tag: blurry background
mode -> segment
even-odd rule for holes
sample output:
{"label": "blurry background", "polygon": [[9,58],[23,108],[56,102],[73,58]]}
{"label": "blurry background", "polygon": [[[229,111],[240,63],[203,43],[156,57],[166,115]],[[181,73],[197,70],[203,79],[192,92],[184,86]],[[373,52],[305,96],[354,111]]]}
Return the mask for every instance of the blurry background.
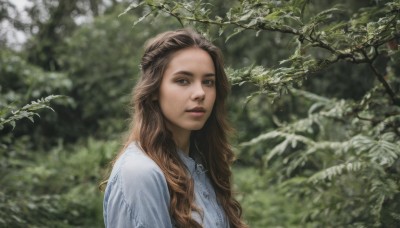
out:
{"label": "blurry background", "polygon": [[[108,163],[121,147],[121,139],[128,126],[130,94],[139,73],[139,63],[145,40],[161,32],[186,26],[191,26],[206,34],[223,50],[226,64],[233,86],[228,108],[230,119],[237,131],[232,140],[238,159],[234,167],[234,186],[244,210],[244,216],[250,227],[331,227],[358,226],[395,227],[400,224],[400,153],[399,134],[400,112],[398,100],[399,85],[399,1],[340,1],[312,1],[304,0],[282,1],[180,1],[182,5],[167,1],[148,1],[120,16],[134,0],[28,0],[22,1],[0,0],[0,227],[103,227],[102,194],[97,187],[106,172]],[[350,58],[324,65],[323,59],[331,60],[327,50],[322,48],[313,49],[323,42],[340,51],[333,53],[353,53],[358,58],[366,58],[376,49],[377,56],[369,62],[355,63]],[[205,23],[201,19],[215,21],[232,21],[258,29],[241,30],[234,24]],[[303,36],[282,32],[285,24],[301,29]],[[388,83],[393,94],[388,95],[377,74]],[[180,16],[194,19],[180,21],[170,14],[183,11]],[[303,72],[306,66],[312,74],[303,73],[297,77],[295,72]],[[262,24],[261,19],[275,24],[276,30],[269,24]],[[270,82],[278,74],[277,86]],[[362,56],[363,50],[373,51]],[[359,49],[346,47],[359,45]],[[64,95],[60,97],[47,97],[51,95]]]}

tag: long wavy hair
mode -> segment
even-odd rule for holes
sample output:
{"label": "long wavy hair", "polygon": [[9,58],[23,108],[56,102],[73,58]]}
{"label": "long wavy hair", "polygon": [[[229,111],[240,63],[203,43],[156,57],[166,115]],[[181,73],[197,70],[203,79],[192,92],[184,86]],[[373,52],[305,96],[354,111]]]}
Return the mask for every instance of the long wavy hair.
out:
{"label": "long wavy hair", "polygon": [[202,36],[190,29],[182,29],[163,33],[150,40],[147,44],[141,62],[141,76],[134,89],[132,102],[133,112],[131,127],[121,151],[111,162],[112,166],[130,143],[136,141],[147,155],[157,164],[165,175],[170,195],[170,203],[169,212],[178,227],[202,227],[191,216],[194,211],[202,215],[201,209],[195,205],[194,194],[194,183],[186,169],[177,152],[177,147],[172,137],[172,133],[167,129],[165,119],[161,111],[158,101],[154,99],[159,90],[164,72],[172,58],[172,54],[183,49],[193,47],[199,48],[207,52],[213,60],[216,74],[216,98],[212,112],[202,129],[193,131],[190,138],[191,150],[196,150],[203,159],[202,163],[208,171],[207,173],[215,190],[217,199],[222,206],[232,228],[238,228],[247,227],[242,220],[242,209],[239,203],[234,199],[231,187],[231,173],[230,166],[234,160],[234,155],[228,141],[228,137],[231,129],[226,119],[227,115],[225,103],[230,87],[223,65],[222,54],[218,48]]}

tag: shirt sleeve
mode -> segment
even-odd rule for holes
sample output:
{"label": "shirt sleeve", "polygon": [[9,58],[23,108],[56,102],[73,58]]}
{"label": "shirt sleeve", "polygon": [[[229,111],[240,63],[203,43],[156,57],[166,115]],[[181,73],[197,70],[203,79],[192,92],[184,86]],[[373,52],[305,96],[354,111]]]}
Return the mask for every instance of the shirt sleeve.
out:
{"label": "shirt sleeve", "polygon": [[172,228],[172,224],[169,211],[170,196],[165,178],[161,170],[151,159],[144,155],[136,156],[125,155],[118,167],[118,171],[107,187],[105,195],[104,204],[105,226],[108,227],[129,228],[133,227],[138,228],[155,228],[159,227]]}

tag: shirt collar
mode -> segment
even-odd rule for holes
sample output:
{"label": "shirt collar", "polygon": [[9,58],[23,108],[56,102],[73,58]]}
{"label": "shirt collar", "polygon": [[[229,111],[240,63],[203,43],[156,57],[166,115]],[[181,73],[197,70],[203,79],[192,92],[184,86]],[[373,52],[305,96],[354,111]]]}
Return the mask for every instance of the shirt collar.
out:
{"label": "shirt collar", "polygon": [[190,173],[193,174],[196,168],[196,162],[192,159],[194,158],[192,158],[182,151],[183,150],[178,149],[178,154],[180,158],[187,168]]}

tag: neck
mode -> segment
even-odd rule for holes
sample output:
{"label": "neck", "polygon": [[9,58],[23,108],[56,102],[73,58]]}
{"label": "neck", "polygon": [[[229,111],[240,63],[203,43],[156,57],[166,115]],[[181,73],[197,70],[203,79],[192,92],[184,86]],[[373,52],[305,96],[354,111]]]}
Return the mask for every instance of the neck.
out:
{"label": "neck", "polygon": [[176,138],[174,134],[174,140],[178,148],[183,151],[186,155],[189,155],[190,141],[190,132],[189,134],[182,136],[177,136]]}
{"label": "neck", "polygon": [[187,155],[189,155],[190,141],[191,130],[178,129],[171,126],[168,126],[168,123],[167,125],[168,129],[172,132],[174,141],[177,146],[177,148],[181,150]]}

